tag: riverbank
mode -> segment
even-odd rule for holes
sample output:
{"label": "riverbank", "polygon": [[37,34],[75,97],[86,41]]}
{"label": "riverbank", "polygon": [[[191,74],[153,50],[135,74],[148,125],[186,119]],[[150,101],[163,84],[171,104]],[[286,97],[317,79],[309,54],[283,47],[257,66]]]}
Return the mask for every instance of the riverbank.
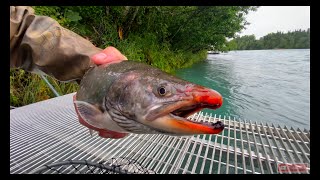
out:
{"label": "riverbank", "polygon": [[[130,43],[124,42],[119,44],[117,48],[131,60],[146,63],[169,73],[172,73],[176,70],[180,68],[190,67],[192,65],[200,61],[205,60],[206,56],[206,51],[202,51],[198,53],[194,54],[189,52],[174,52],[170,50],[155,44],[149,42],[142,38],[138,38]],[[20,69],[11,69],[10,72],[10,106],[18,107],[52,98],[56,96],[54,94],[50,89],[43,79],[38,75],[30,73]],[[60,82],[48,76],[49,81],[61,96],[67,94],[77,91],[79,87],[77,83],[73,82],[66,83],[64,82]]]}
{"label": "riverbank", "polygon": [[[167,72],[172,73],[177,69],[188,67],[195,63],[206,59],[207,54],[207,50],[209,46],[217,50],[223,50],[226,44],[226,38],[231,36],[242,29],[241,25],[245,20],[242,15],[246,14],[250,11],[255,11],[257,7],[253,6],[240,7],[236,6],[232,7],[220,7],[216,6],[208,7],[188,6],[190,7],[179,6],[85,6],[33,6],[36,15],[47,16],[57,21],[61,26],[74,32],[87,39],[99,48],[103,49],[109,46],[117,47],[128,59],[137,61],[151,65]],[[20,106],[55,97],[51,91],[40,77],[20,70],[11,70],[10,75],[10,106]],[[62,83],[49,78],[49,82],[57,89],[58,93],[63,94],[77,91],[78,85],[74,83]],[[222,29],[229,29],[224,33],[215,34]],[[209,18],[216,23],[207,24]]]}

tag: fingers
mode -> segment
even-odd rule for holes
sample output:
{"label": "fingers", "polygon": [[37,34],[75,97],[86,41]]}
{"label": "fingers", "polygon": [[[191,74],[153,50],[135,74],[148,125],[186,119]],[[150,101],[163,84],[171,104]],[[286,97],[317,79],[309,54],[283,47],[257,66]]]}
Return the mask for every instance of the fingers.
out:
{"label": "fingers", "polygon": [[117,49],[111,46],[109,46],[100,53],[93,55],[91,58],[94,63],[98,65],[110,63],[115,61],[119,61],[119,62],[124,60],[128,60],[126,56],[125,56]]}

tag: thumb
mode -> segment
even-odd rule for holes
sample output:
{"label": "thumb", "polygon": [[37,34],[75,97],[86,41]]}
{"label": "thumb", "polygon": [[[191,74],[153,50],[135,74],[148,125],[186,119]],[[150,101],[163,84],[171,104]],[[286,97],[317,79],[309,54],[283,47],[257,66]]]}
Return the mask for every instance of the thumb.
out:
{"label": "thumb", "polygon": [[92,56],[91,58],[94,63],[98,65],[105,64],[116,61],[128,60],[126,56],[125,56],[117,49],[111,46],[109,46],[101,52]]}

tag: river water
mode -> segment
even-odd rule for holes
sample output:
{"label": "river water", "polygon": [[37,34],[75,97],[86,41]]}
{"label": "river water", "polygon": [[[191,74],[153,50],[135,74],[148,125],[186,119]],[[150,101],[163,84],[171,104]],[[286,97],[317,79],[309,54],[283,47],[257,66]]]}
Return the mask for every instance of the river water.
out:
{"label": "river water", "polygon": [[177,76],[189,81],[214,89],[220,93],[224,99],[222,107],[216,110],[204,110],[202,111],[223,116],[225,115],[233,118],[254,122],[271,124],[290,127],[306,129],[310,130],[310,49],[288,49],[286,50],[255,50],[233,51],[226,53],[216,54],[208,56],[206,61],[195,64],[191,68],[179,69],[176,73]]}

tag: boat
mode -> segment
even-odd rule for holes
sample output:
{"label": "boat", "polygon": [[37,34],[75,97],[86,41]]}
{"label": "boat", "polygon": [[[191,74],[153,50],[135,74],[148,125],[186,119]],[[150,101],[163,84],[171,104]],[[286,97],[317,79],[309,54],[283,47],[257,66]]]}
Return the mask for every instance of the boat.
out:
{"label": "boat", "polygon": [[220,52],[216,51],[208,51],[208,54],[220,54]]}

